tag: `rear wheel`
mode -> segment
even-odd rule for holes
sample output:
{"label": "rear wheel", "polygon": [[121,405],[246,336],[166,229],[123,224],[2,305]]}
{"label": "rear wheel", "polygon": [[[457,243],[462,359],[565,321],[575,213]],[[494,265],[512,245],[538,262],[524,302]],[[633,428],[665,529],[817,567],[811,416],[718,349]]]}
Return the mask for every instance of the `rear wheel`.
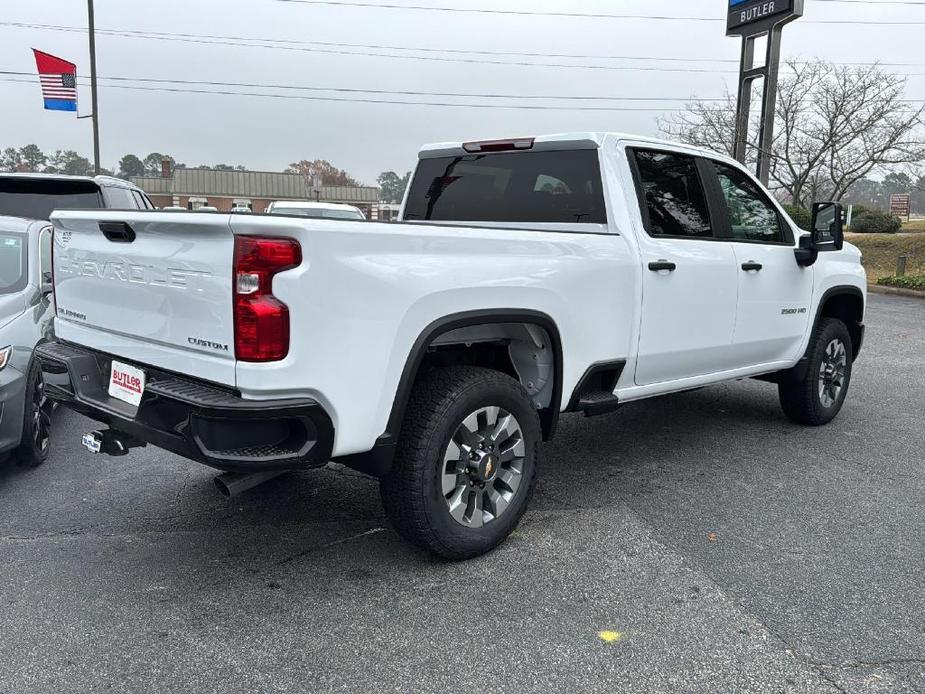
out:
{"label": "rear wheel", "polygon": [[779,394],[781,405],[786,415],[795,422],[812,426],[826,425],[838,414],[844,402],[850,382],[853,358],[851,337],[845,323],[833,318],[822,318],[812,339],[807,353],[808,365],[803,379],[799,381],[788,381],[779,383]]}
{"label": "rear wheel", "polygon": [[33,361],[29,369],[26,389],[21,442],[15,452],[15,458],[17,465],[23,468],[35,468],[46,461],[50,447],[51,420],[54,404],[47,398],[41,368],[38,361]]}
{"label": "rear wheel", "polygon": [[500,372],[478,367],[455,367],[433,370],[418,380],[407,409],[392,469],[380,482],[383,503],[390,521],[403,537],[423,548],[448,559],[466,559],[485,553],[501,543],[514,529],[526,509],[535,483],[541,433],[538,415],[523,387],[515,380]]}

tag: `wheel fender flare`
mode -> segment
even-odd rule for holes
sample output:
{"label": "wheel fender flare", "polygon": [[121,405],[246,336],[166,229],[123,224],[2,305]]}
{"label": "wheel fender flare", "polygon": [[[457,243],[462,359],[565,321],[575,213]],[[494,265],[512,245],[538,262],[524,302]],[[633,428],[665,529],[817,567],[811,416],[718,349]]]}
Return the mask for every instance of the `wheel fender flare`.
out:
{"label": "wheel fender flare", "polygon": [[390,470],[394,449],[414,383],[428,348],[440,335],[456,329],[487,324],[510,323],[523,323],[535,325],[545,330],[550,339],[554,358],[554,378],[552,396],[549,406],[539,413],[545,441],[553,436],[557,426],[562,400],[563,376],[563,356],[560,333],[556,322],[546,313],[532,309],[481,309],[445,315],[433,321],[424,328],[414,342],[406,358],[394,397],[385,432],[379,436],[370,452],[344,456],[335,460],[365,473],[380,477]]}

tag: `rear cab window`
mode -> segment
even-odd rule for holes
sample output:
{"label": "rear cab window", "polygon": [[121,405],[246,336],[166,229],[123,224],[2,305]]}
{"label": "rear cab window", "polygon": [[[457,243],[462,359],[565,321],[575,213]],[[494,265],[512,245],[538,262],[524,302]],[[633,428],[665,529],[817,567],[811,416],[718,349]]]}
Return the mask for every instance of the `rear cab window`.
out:
{"label": "rear cab window", "polygon": [[411,184],[403,219],[446,222],[607,224],[607,219],[598,149],[593,149],[505,152],[427,158],[420,159]]}
{"label": "rear cab window", "polygon": [[48,220],[54,209],[98,209],[104,206],[99,187],[93,181],[5,177],[0,176],[0,216],[12,216],[43,220]]}

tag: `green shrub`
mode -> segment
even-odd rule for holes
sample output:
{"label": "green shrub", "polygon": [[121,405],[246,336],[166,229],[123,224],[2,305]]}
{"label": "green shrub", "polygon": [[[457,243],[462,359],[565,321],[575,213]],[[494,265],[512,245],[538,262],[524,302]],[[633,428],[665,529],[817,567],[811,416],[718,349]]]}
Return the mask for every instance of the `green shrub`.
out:
{"label": "green shrub", "polygon": [[850,231],[856,233],[887,233],[891,234],[896,233],[901,229],[902,225],[901,221],[897,218],[881,212],[870,210],[859,215],[853,216]]}
{"label": "green shrub", "polygon": [[897,277],[896,276],[880,278],[877,283],[879,285],[903,288],[916,290],[925,291],[925,275],[911,275],[907,276]]}
{"label": "green shrub", "polygon": [[797,225],[800,228],[806,230],[810,230],[812,221],[812,216],[810,211],[802,207],[788,204],[784,204],[783,206],[786,212]]}

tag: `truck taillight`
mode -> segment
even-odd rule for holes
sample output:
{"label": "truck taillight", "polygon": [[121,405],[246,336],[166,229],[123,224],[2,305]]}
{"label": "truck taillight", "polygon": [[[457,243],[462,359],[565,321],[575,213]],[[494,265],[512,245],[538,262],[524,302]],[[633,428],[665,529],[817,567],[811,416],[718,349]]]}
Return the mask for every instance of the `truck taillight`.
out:
{"label": "truck taillight", "polygon": [[233,287],[234,303],[235,351],[237,360],[251,362],[266,362],[282,360],[288,355],[290,331],[288,307],[272,295],[272,278],[278,273],[298,266],[302,260],[300,243],[292,239],[239,236],[235,238]]}

